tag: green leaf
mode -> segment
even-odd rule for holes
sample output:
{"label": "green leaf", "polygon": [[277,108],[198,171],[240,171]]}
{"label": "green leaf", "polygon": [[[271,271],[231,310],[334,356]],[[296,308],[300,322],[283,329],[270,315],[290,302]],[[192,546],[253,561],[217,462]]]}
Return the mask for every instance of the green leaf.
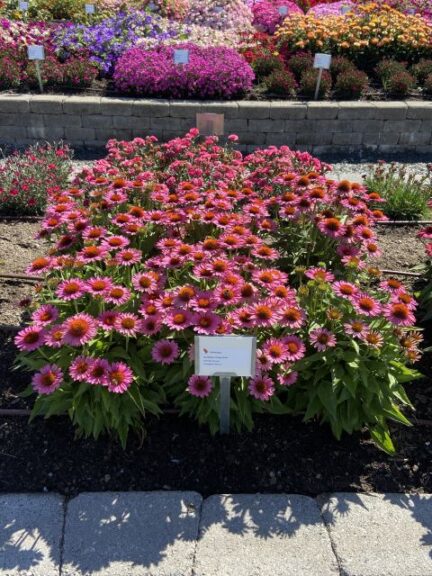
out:
{"label": "green leaf", "polygon": [[396,405],[392,404],[391,408],[387,409],[384,409],[384,413],[390,418],[407,426],[412,426],[412,424],[404,415],[399,409]]}
{"label": "green leaf", "polygon": [[385,452],[390,455],[394,455],[396,452],[395,447],[389,433],[387,429],[381,426],[374,426],[370,431],[371,436],[377,446]]}

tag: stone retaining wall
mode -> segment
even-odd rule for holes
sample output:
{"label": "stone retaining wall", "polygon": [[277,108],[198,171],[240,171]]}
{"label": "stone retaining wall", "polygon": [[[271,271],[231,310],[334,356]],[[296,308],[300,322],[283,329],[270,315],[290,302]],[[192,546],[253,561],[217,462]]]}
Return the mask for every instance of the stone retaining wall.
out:
{"label": "stone retaining wall", "polygon": [[432,101],[359,102],[313,102],[269,101],[199,102],[77,96],[35,95],[1,95],[0,100],[0,145],[24,146],[43,140],[64,140],[76,148],[103,148],[109,138],[127,139],[152,134],[163,140],[179,136],[196,125],[196,112],[215,112],[225,114],[225,134],[237,133],[244,150],[271,145],[286,145],[318,154],[360,154],[373,153],[390,154],[411,153],[425,155],[432,154]]}

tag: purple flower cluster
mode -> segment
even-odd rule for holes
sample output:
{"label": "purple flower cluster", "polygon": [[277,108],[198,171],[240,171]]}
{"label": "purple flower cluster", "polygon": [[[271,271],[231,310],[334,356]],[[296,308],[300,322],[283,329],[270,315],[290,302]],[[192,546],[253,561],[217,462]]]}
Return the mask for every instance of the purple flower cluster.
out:
{"label": "purple flower cluster", "polygon": [[[293,14],[303,14],[303,12],[294,2],[287,0],[263,0],[253,4],[252,7],[253,16],[254,16],[253,24],[258,30],[272,34],[274,33],[277,26],[282,23],[285,18]],[[280,9],[286,9],[286,15],[280,13]]]}
{"label": "purple flower cluster", "polygon": [[[113,78],[117,89],[124,92],[147,96],[179,98],[221,98],[228,99],[238,97],[252,88],[254,77],[253,71],[247,62],[233,49],[221,47],[213,47],[203,48],[190,43],[174,46],[161,46],[152,50],[134,48],[126,52],[118,61]],[[189,49],[189,62],[185,64],[175,64],[174,59],[174,48]]]}

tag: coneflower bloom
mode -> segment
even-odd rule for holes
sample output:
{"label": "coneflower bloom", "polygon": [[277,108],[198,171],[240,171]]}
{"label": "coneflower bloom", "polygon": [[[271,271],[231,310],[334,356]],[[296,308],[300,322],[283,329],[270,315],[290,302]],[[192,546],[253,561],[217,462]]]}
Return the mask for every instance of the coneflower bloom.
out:
{"label": "coneflower bloom", "polygon": [[189,378],[188,383],[187,389],[189,393],[193,396],[200,398],[204,398],[209,396],[213,389],[213,385],[211,379],[206,376],[194,375]]}
{"label": "coneflower bloom", "polygon": [[287,387],[293,385],[298,379],[299,375],[297,371],[291,371],[287,372],[283,372],[278,375],[278,383],[282,386]]}
{"label": "coneflower bloom", "polygon": [[281,316],[279,322],[280,325],[285,326],[292,329],[297,329],[301,327],[304,323],[305,319],[305,313],[301,309],[296,306],[289,305],[287,306],[282,306],[280,312]]}
{"label": "coneflower bloom", "polygon": [[39,326],[46,326],[51,324],[57,320],[59,316],[59,310],[55,306],[47,304],[42,306],[38,309],[32,314],[32,319],[35,324]]}
{"label": "coneflower bloom", "polygon": [[274,383],[272,379],[268,376],[264,375],[257,375],[256,377],[251,379],[249,383],[248,388],[250,395],[254,397],[255,399],[263,401],[268,401],[273,396],[275,389]]}
{"label": "coneflower bloom", "polygon": [[331,217],[329,218],[324,218],[318,222],[318,228],[323,234],[332,238],[342,237],[345,231],[345,227],[338,218]]}
{"label": "coneflower bloom", "polygon": [[216,333],[218,329],[222,322],[222,319],[216,314],[210,311],[205,312],[197,313],[195,320],[195,324],[194,329],[196,333],[200,334],[211,335]]}
{"label": "coneflower bloom", "polygon": [[94,318],[88,314],[84,313],[80,313],[70,317],[64,322],[63,327],[64,330],[63,343],[73,346],[81,346],[93,339],[96,335],[97,331],[97,324]]}
{"label": "coneflower bloom", "polygon": [[324,351],[332,347],[336,347],[336,338],[334,334],[328,330],[324,328],[317,328],[310,333],[310,341],[316,350],[320,351]]}
{"label": "coneflower bloom", "polygon": [[134,376],[132,370],[123,362],[115,362],[109,366],[106,372],[105,377],[105,384],[110,392],[117,394],[122,394],[126,392],[131,385],[133,381]]}
{"label": "coneflower bloom", "polygon": [[415,317],[413,313],[407,305],[403,303],[399,302],[393,302],[386,305],[383,309],[384,315],[388,320],[394,324],[401,326],[409,326],[415,324]]}
{"label": "coneflower bloom", "polygon": [[78,261],[85,263],[93,262],[103,260],[106,256],[108,252],[107,249],[101,246],[92,245],[90,246],[86,246],[80,251],[77,254]]}
{"label": "coneflower bloom", "polygon": [[321,282],[332,282],[334,279],[334,275],[323,268],[315,267],[305,271],[305,276],[313,280]]}
{"label": "coneflower bloom", "polygon": [[395,278],[388,278],[388,279],[381,281],[379,285],[380,288],[392,294],[397,294],[402,291],[404,291],[404,287],[402,283],[403,282],[401,282]]}
{"label": "coneflower bloom", "polygon": [[304,357],[306,350],[305,343],[298,337],[293,335],[289,335],[285,337],[284,336],[283,341],[287,348],[287,360],[290,362],[294,362],[299,360]]}
{"label": "coneflower bloom", "polygon": [[108,291],[112,288],[113,284],[111,278],[105,277],[94,277],[86,281],[86,287],[89,293],[95,296],[102,296]]}
{"label": "coneflower bloom", "polygon": [[106,385],[105,379],[110,365],[106,359],[100,358],[92,359],[86,375],[86,381],[94,385]]}
{"label": "coneflower bloom", "polygon": [[135,337],[139,329],[140,325],[140,321],[138,317],[134,314],[130,313],[121,313],[116,316],[114,326],[115,330],[121,334],[127,337]]}
{"label": "coneflower bloom", "polygon": [[131,295],[130,291],[122,286],[114,285],[105,294],[104,298],[107,302],[112,304],[121,305],[125,303],[130,299]]}
{"label": "coneflower bloom", "polygon": [[377,331],[369,330],[371,331],[367,331],[363,338],[364,342],[370,346],[371,347],[377,349],[381,348],[384,342],[383,336],[378,332]]}
{"label": "coneflower bloom", "polygon": [[142,334],[149,336],[156,334],[161,330],[162,324],[160,316],[150,316],[140,321],[139,330]]}
{"label": "coneflower bloom", "polygon": [[130,240],[126,237],[118,235],[114,235],[116,236],[111,236],[104,239],[101,245],[108,250],[112,251],[115,250],[119,250],[125,248],[130,244]]}
{"label": "coneflower bloom", "polygon": [[185,309],[169,309],[166,314],[164,321],[164,324],[168,326],[171,330],[182,330],[190,326],[195,323],[195,315],[187,310]]}
{"label": "coneflower bloom", "polygon": [[266,269],[252,272],[252,277],[253,281],[262,286],[271,286],[275,284],[279,285],[281,284],[285,284],[288,278],[287,274],[276,269]]}
{"label": "coneflower bloom", "polygon": [[361,293],[356,295],[352,302],[356,311],[366,316],[378,316],[381,312],[381,307],[380,303],[367,294]]}
{"label": "coneflower bloom", "polygon": [[106,331],[110,331],[114,329],[115,320],[116,320],[118,313],[118,312],[113,311],[109,310],[102,313],[98,316],[99,325]]}
{"label": "coneflower bloom", "polygon": [[215,300],[213,292],[209,291],[201,291],[196,294],[194,298],[190,301],[190,305],[193,310],[199,312],[208,311],[214,310],[217,306],[217,301]]}
{"label": "coneflower bloom", "polygon": [[146,273],[142,273],[136,274],[132,277],[132,283],[135,289],[139,292],[145,293],[143,292],[151,293],[157,290],[157,281],[154,273],[150,272]]}
{"label": "coneflower bloom", "polygon": [[270,363],[275,364],[279,364],[285,362],[288,358],[288,351],[286,343],[282,340],[279,340],[275,338],[270,338],[272,339],[267,340],[263,347],[263,351],[265,355],[269,358]]}
{"label": "coneflower bloom", "polygon": [[32,381],[32,387],[40,394],[50,394],[60,387],[63,381],[63,373],[60,367],[55,364],[48,364],[33,376]]}
{"label": "coneflower bloom", "polygon": [[142,257],[142,252],[139,250],[131,248],[127,248],[118,252],[115,257],[115,261],[120,265],[131,266],[141,261]]}
{"label": "coneflower bloom", "polygon": [[280,310],[279,311],[280,304],[278,300],[274,299],[266,299],[259,302],[252,304],[248,309],[250,312],[255,325],[257,326],[264,327],[272,326],[273,324],[277,324],[281,317]]}
{"label": "coneflower bloom", "polygon": [[22,351],[29,352],[33,351],[41,347],[45,343],[46,337],[46,333],[42,326],[29,326],[20,331],[15,338],[14,342],[18,349]]}
{"label": "coneflower bloom", "polygon": [[362,339],[365,335],[367,331],[368,326],[360,320],[354,320],[344,324],[344,327],[346,334]]}
{"label": "coneflower bloom", "polygon": [[89,370],[92,366],[93,360],[92,358],[85,356],[80,356],[74,359],[69,368],[69,373],[72,379],[80,382],[87,381],[87,377]]}
{"label": "coneflower bloom", "polygon": [[178,357],[180,352],[179,347],[177,343],[171,340],[161,340],[156,342],[152,349],[151,354],[154,361],[159,363],[168,365],[173,363]]}
{"label": "coneflower bloom", "polygon": [[86,283],[78,279],[72,279],[63,281],[59,284],[56,290],[56,295],[60,298],[65,301],[69,301],[79,299],[87,293],[87,288]]}
{"label": "coneflower bloom", "polygon": [[269,356],[262,350],[258,349],[256,352],[256,368],[257,370],[261,375],[263,371],[264,372],[269,371],[272,367],[272,363],[270,360]]}
{"label": "coneflower bloom", "polygon": [[49,346],[49,347],[58,349],[63,346],[63,342],[64,330],[63,325],[56,325],[49,329],[46,334],[45,345]]}
{"label": "coneflower bloom", "polygon": [[332,288],[337,295],[341,297],[350,299],[357,295],[359,291],[358,287],[353,284],[349,282],[343,281],[337,281],[332,284]]}

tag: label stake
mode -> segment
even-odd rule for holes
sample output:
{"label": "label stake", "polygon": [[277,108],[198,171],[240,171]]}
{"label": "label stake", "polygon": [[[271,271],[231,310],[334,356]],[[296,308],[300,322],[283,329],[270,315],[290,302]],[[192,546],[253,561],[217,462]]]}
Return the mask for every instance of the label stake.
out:
{"label": "label stake", "polygon": [[227,376],[220,376],[220,409],[219,413],[220,427],[220,434],[229,434],[230,430],[230,413],[231,391],[231,377]]}
{"label": "label stake", "polygon": [[40,64],[39,60],[35,60],[36,73],[39,85],[40,91],[42,93],[44,92],[43,87],[42,79],[41,74]]}
{"label": "label stake", "polygon": [[322,79],[323,69],[321,68],[319,68],[318,73],[317,82],[314,99],[317,100],[318,100],[319,92]]}

